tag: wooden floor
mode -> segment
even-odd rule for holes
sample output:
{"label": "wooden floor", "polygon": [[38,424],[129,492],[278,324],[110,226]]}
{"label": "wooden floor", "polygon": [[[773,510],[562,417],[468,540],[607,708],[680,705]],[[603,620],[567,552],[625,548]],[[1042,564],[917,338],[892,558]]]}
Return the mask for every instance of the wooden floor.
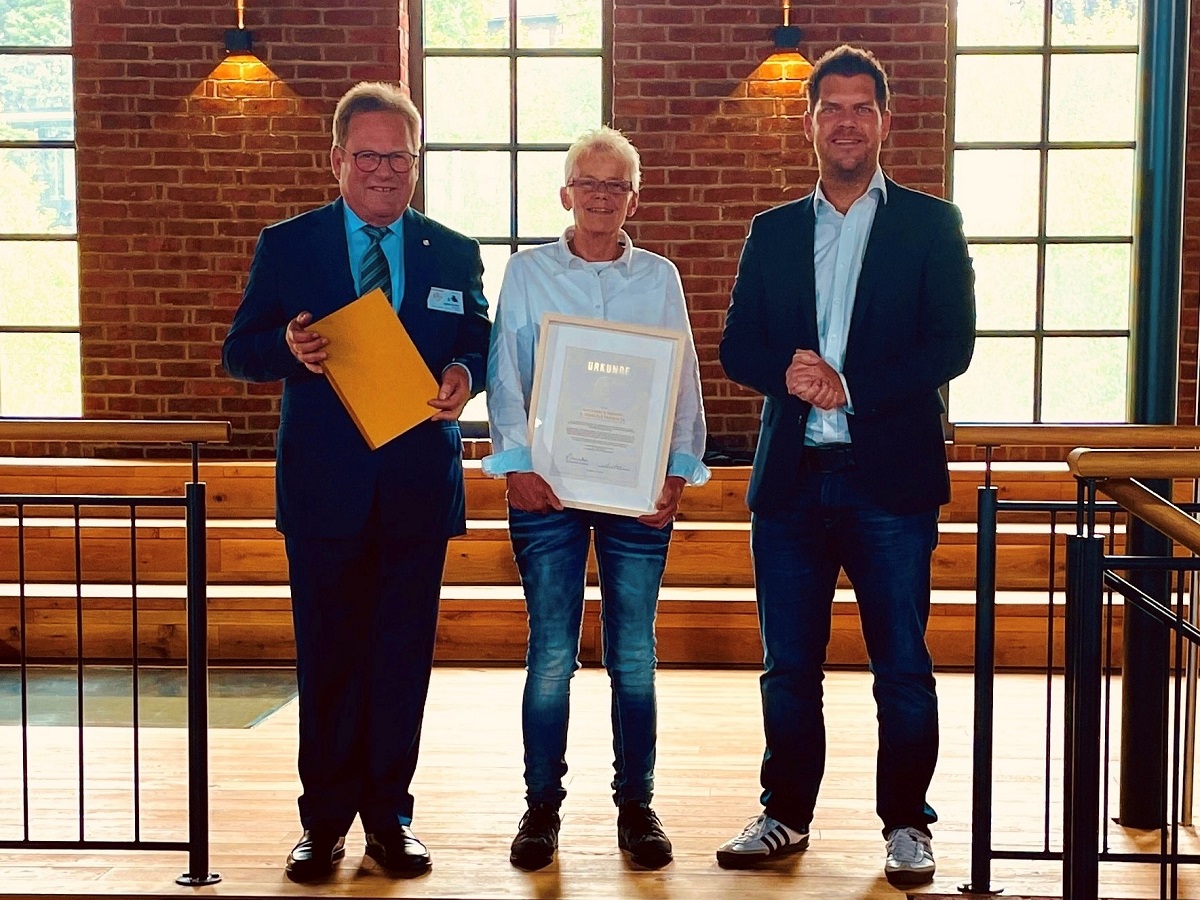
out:
{"label": "wooden floor", "polygon": [[[293,701],[252,729],[212,729],[212,866],[224,879],[214,887],[185,890],[173,882],[187,867],[183,853],[56,852],[0,851],[0,893],[24,896],[314,896],[627,900],[734,898],[898,898],[881,876],[882,844],[873,810],[874,728],[869,676],[860,672],[830,672],[826,700],[832,748],[809,851],[756,871],[728,872],[716,867],[713,850],[757,813],[757,771],[762,742],[756,673],[746,670],[663,670],[659,677],[660,733],[656,806],[676,846],[676,862],[660,872],[635,871],[615,848],[614,812],[609,797],[611,747],[607,678],[601,670],[584,669],[575,681],[569,762],[571,767],[558,862],[540,873],[521,873],[507,862],[508,845],[523,807],[518,710],[524,672],[518,669],[437,668],[434,675],[417,782],[416,828],[435,856],[432,874],[413,881],[393,881],[361,859],[361,830],[350,834],[347,857],[329,884],[300,887],[285,880],[281,864],[297,833],[295,806],[296,705]],[[1031,675],[1003,675],[998,678],[995,830],[997,846],[1035,849],[1040,843],[1044,681]],[[951,673],[938,677],[942,706],[942,756],[930,799],[942,818],[934,832],[940,873],[929,891],[952,894],[969,874],[971,677]],[[31,741],[31,768],[35,789],[32,836],[39,839],[71,838],[76,798],[74,729],[36,728]],[[171,840],[185,836],[184,731],[177,728],[143,729],[143,838]],[[129,839],[129,738],[125,730],[89,728],[85,754],[100,774],[88,780],[89,839]],[[0,730],[0,838],[19,838],[18,731]],[[994,880],[1008,895],[1060,894],[1058,863],[996,863]],[[1106,868],[1104,897],[1157,897],[1155,869]],[[1114,850],[1157,842],[1156,835],[1116,833]],[[1184,896],[1200,897],[1200,877],[1194,872]],[[1057,765],[1050,797],[1062,797]],[[1194,833],[1187,834],[1184,849],[1195,853]]]}

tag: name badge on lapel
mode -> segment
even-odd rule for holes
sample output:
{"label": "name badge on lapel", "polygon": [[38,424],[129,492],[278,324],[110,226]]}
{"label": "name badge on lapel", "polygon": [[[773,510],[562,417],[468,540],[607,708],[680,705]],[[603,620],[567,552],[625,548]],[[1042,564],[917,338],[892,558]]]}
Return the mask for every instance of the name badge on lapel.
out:
{"label": "name badge on lapel", "polygon": [[464,314],[464,302],[462,292],[438,287],[431,287],[427,302],[427,307],[432,310],[453,313],[460,315]]}

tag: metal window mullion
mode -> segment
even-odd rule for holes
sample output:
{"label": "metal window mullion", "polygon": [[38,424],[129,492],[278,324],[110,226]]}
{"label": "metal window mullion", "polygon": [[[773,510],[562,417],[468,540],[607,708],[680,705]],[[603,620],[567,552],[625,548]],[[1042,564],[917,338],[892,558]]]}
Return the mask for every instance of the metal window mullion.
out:
{"label": "metal window mullion", "polygon": [[0,233],[0,241],[10,241],[17,242],[21,241],[32,242],[52,241],[57,242],[78,242],[78,232],[62,233],[55,232],[42,234],[34,233],[18,233],[6,234]]}
{"label": "metal window mullion", "polygon": [[73,55],[73,47],[69,45],[0,45],[0,55],[12,55],[16,56],[27,55]]}
{"label": "metal window mullion", "polygon": [[1043,9],[1042,76],[1041,92],[1037,238],[1037,260],[1035,282],[1035,315],[1033,396],[1033,422],[1042,422],[1042,392],[1044,349],[1043,343],[1045,273],[1049,134],[1051,53],[1051,33],[1053,22],[1052,0],[1044,0]]}
{"label": "metal window mullion", "polygon": [[1114,329],[1055,329],[1051,330],[1039,329],[982,329],[975,332],[979,338],[1036,338],[1040,336],[1046,338],[1128,338],[1130,333],[1128,330]]}
{"label": "metal window mullion", "polygon": [[[408,0],[407,7],[409,19],[409,89],[412,100],[422,114],[422,127],[424,127],[425,98],[424,93],[424,66],[427,55],[424,45],[423,18],[423,8],[424,0]],[[424,177],[419,177],[414,188],[413,205],[421,211],[425,212],[425,202]],[[426,135],[422,134],[421,139],[423,144]]]}
{"label": "metal window mullion", "polygon": [[1048,140],[1034,141],[964,141],[954,143],[954,149],[965,150],[1123,150],[1136,149],[1136,142],[1132,141],[1061,140],[1057,141]]}
{"label": "metal window mullion", "polygon": [[613,45],[614,25],[613,0],[597,0],[601,5],[601,121],[606,124],[613,126],[614,61],[612,49]]}
{"label": "metal window mullion", "polygon": [[20,325],[16,326],[4,325],[0,325],[0,334],[79,334],[81,330],[79,326],[30,326]]}
{"label": "metal window mullion", "polygon": [[969,56],[992,55],[1034,55],[1048,48],[1054,53],[1068,55],[1097,55],[1131,53],[1136,53],[1140,50],[1137,44],[1096,45],[1088,44],[1053,46],[1050,42],[1050,33],[1052,26],[1052,15],[1044,18],[1044,39],[1042,45],[1003,45],[956,47],[957,55]]}
{"label": "metal window mullion", "polygon": [[[1087,245],[1132,244],[1132,237],[1128,235],[1092,235],[1088,236],[1074,236],[1046,238],[1047,245]],[[968,242],[970,246],[983,245],[989,245],[1032,246],[1037,244],[1038,240],[1036,236],[1011,237],[995,236],[979,236],[970,238]]]}
{"label": "metal window mullion", "polygon": [[76,140],[56,139],[43,139],[41,140],[0,140],[0,149],[40,149],[63,150],[76,150]]}
{"label": "metal window mullion", "polygon": [[448,151],[464,151],[473,152],[492,151],[507,152],[514,149],[521,151],[537,151],[562,152],[568,149],[570,145],[563,143],[532,143],[526,144],[518,142],[466,143],[434,143],[426,145],[426,150],[431,152]]}
{"label": "metal window mullion", "polygon": [[510,160],[510,215],[509,236],[511,245],[514,249],[519,235],[518,194],[519,190],[518,177],[518,143],[520,136],[518,132],[518,27],[518,0],[509,0],[509,59],[510,81],[509,104],[510,126],[508,151]]}
{"label": "metal window mullion", "polygon": [[604,55],[604,48],[587,47],[577,48],[517,48],[515,44],[515,17],[512,23],[513,45],[507,48],[432,48],[423,50],[425,58],[506,58],[514,54],[522,57],[539,58],[584,58]]}

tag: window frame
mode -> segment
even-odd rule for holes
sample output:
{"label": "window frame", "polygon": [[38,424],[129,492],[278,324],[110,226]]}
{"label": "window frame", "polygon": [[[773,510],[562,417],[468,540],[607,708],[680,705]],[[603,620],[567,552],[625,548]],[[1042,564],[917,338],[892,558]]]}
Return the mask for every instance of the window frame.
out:
{"label": "window frame", "polygon": [[[551,152],[566,153],[571,143],[527,143],[519,141],[517,125],[518,99],[517,61],[526,58],[548,58],[601,59],[600,122],[611,124],[613,97],[613,54],[614,0],[598,0],[601,16],[600,48],[567,48],[521,47],[518,41],[518,0],[508,0],[508,46],[500,48],[425,48],[424,43],[424,0],[408,0],[409,56],[408,65],[410,94],[417,108],[425,115],[425,90],[424,65],[427,58],[507,59],[509,64],[509,141],[486,143],[446,142],[426,143],[422,134],[422,166],[427,152],[466,150],[507,152],[509,156],[509,219],[507,236],[474,236],[482,246],[505,246],[513,254],[522,246],[549,243],[559,239],[559,235],[531,235],[520,232],[518,161],[522,153]],[[464,437],[483,438],[488,436],[487,421],[459,420]],[[425,174],[423,170],[415,188],[412,206],[425,212]],[[497,298],[490,298],[493,308]]]}
{"label": "window frame", "polygon": [[[74,108],[72,112],[72,139],[0,140],[0,150],[69,150],[77,160],[77,125]],[[69,232],[48,232],[44,233],[28,232],[0,233],[0,242],[8,243],[25,242],[62,242],[79,243],[78,189],[74,199],[76,210],[74,231]],[[74,64],[74,45],[0,45],[0,57],[19,56],[68,56]],[[11,334],[64,334],[81,336],[83,317],[79,315],[75,326],[34,325],[11,325],[0,322],[0,335]],[[82,380],[78,393],[81,409],[83,403]],[[73,82],[71,86],[72,106],[74,107],[75,90]],[[3,403],[3,385],[0,383],[0,403]],[[81,299],[77,289],[76,304]],[[82,358],[80,369],[82,379]]]}
{"label": "window frame", "polygon": [[[1046,250],[1052,246],[1091,245],[1126,245],[1132,253],[1133,233],[1126,235],[1047,235],[1047,196],[1050,155],[1052,151],[1093,150],[1129,150],[1136,153],[1136,141],[1052,141],[1049,136],[1051,108],[1051,66],[1055,58],[1091,55],[1132,55],[1135,59],[1142,53],[1139,44],[1053,44],[1054,15],[1053,0],[1042,0],[1042,38],[1040,44],[958,46],[958,3],[952,4],[948,24],[948,45],[950,61],[947,71],[946,145],[946,176],[950,200],[954,200],[954,166],[957,152],[969,150],[1007,150],[1038,151],[1037,234],[1031,237],[967,237],[968,246],[1032,246],[1036,248],[1035,315],[1033,328],[976,329],[976,338],[1025,338],[1033,340],[1033,402],[1031,423],[1042,423],[1045,341],[1061,338],[1122,338],[1131,341],[1131,321],[1122,329],[1103,328],[1075,329],[1046,328],[1045,323]],[[971,56],[1015,56],[1040,58],[1041,68],[1039,138],[1034,141],[959,141],[955,137],[958,59]],[[953,392],[952,388],[947,416],[953,421]],[[1125,390],[1128,398],[1131,373],[1127,370]],[[1132,299],[1132,281],[1128,289]],[[1128,421],[1128,411],[1121,421]]]}

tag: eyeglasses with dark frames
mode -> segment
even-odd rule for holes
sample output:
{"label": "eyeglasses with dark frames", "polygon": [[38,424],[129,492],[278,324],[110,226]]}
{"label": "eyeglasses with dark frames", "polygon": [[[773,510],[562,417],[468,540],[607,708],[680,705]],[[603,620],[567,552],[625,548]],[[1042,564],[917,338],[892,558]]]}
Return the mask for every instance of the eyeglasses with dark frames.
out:
{"label": "eyeglasses with dark frames", "polygon": [[397,174],[405,174],[412,170],[419,160],[419,156],[405,151],[398,151],[390,153],[381,153],[369,150],[365,150],[352,153],[356,168],[363,173],[372,173],[378,169],[383,160],[387,160],[392,171]]}
{"label": "eyeglasses with dark frames", "polygon": [[632,192],[633,186],[632,181],[611,179],[607,180],[600,180],[589,177],[571,178],[567,183],[567,187],[574,187],[586,193],[603,193],[611,195],[624,195]]}

